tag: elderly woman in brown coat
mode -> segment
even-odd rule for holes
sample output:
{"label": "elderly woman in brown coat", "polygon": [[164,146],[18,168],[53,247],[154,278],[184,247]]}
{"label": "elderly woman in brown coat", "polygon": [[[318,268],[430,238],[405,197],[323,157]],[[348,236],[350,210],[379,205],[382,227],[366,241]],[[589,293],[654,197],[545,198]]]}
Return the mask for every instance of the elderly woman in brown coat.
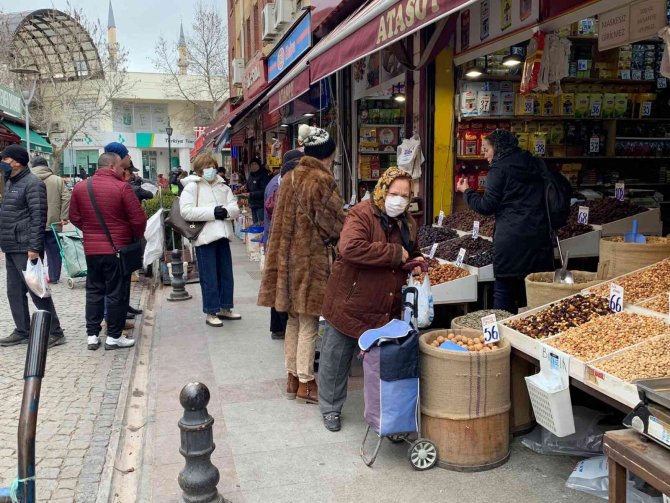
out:
{"label": "elderly woman in brown coat", "polygon": [[287,397],[303,403],[318,403],[318,391],[313,372],[314,354],[320,314],[334,251],[344,221],[343,202],[330,169],[336,150],[335,143],[325,130],[304,125],[299,129],[299,136],[304,145],[304,156],[294,170],[282,178],[278,198],[273,215],[272,226],[258,301],[258,305],[275,308],[279,312],[289,313],[285,336],[285,364],[288,375],[287,386]]}
{"label": "elderly woman in brown coat", "polygon": [[340,414],[346,398],[348,376],[352,359],[357,347],[357,340],[364,331],[382,326],[400,315],[402,301],[401,290],[407,279],[407,273],[402,266],[411,259],[423,260],[417,245],[415,220],[408,213],[411,195],[411,178],[408,173],[393,166],[385,172],[377,183],[372,200],[363,201],[350,211],[340,237],[339,253],[327,286],[322,316],[326,319],[326,330],[321,350],[319,374],[320,378],[319,401],[325,427],[331,431],[339,431],[341,425]]}

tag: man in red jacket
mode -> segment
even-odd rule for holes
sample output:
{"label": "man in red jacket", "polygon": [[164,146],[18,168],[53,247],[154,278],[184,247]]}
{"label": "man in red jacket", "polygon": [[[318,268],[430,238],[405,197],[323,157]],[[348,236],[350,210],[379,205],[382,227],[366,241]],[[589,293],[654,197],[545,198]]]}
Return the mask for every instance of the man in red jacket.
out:
{"label": "man in red jacket", "polygon": [[97,217],[88,192],[87,183],[77,184],[73,190],[70,208],[70,220],[77,227],[82,230],[88,270],[86,288],[86,319],[89,350],[97,350],[100,345],[99,335],[104,314],[104,303],[107,296],[107,337],[104,348],[108,350],[134,346],[135,341],[122,335],[126,317],[127,302],[125,290],[125,283],[114,247],[119,249],[143,237],[146,224],[146,216],[130,185],[123,180],[124,169],[120,156],[114,153],[103,153],[98,160],[98,168],[92,179],[93,192],[103,218],[109,230],[114,246],[110,243]]}

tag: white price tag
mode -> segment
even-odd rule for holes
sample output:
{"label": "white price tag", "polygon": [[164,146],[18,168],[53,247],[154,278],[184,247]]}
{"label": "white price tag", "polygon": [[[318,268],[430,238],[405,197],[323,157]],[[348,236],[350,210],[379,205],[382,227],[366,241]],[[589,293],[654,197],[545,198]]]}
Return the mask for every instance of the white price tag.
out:
{"label": "white price tag", "polygon": [[580,59],[577,63],[577,67],[578,71],[587,71],[588,69],[588,60],[584,59]]}
{"label": "white price tag", "polygon": [[643,117],[647,117],[651,116],[652,105],[652,101],[644,101],[641,106],[641,116]]}
{"label": "white price tag", "polygon": [[524,101],[524,113],[527,114],[533,114],[534,110],[534,99],[531,97],[526,97]]}
{"label": "white price tag", "polygon": [[466,249],[464,248],[460,248],[458,255],[455,262],[455,265],[460,268],[462,266],[466,253]]}
{"label": "white price tag", "polygon": [[579,224],[588,225],[589,215],[589,207],[585,206],[579,206],[578,213],[578,219],[577,219]]}
{"label": "white price tag", "polygon": [[429,255],[429,258],[432,259],[434,258],[436,252],[438,247],[438,243],[434,243],[431,248]]}
{"label": "white price tag", "polygon": [[625,189],[625,183],[623,182],[617,182],[615,185],[615,198],[620,201],[624,201]]}
{"label": "white price tag", "polygon": [[442,227],[445,216],[445,215],[444,211],[440,211],[439,214],[437,224],[438,227]]}
{"label": "white price tag", "polygon": [[667,78],[663,77],[659,77],[657,80],[657,88],[659,89],[663,89],[667,88]]}
{"label": "white price tag", "polygon": [[593,101],[591,104],[591,111],[590,113],[591,117],[600,117],[601,113],[601,102],[599,101]]}
{"label": "white price tag", "polygon": [[609,302],[609,309],[617,313],[621,312],[623,310],[624,298],[624,289],[619,285],[612,283],[610,287]]}
{"label": "white price tag", "polygon": [[480,99],[479,108],[480,113],[486,113],[490,112],[491,104],[491,96],[489,95],[485,95]]}
{"label": "white price tag", "polygon": [[482,331],[485,339],[485,344],[492,344],[496,343],[500,341],[500,333],[498,329],[497,324],[496,315],[492,314],[481,318],[482,327]]}
{"label": "white price tag", "polygon": [[589,153],[599,153],[600,151],[600,140],[599,136],[595,135],[590,138],[589,145]]}
{"label": "white price tag", "polygon": [[563,389],[568,388],[569,382],[570,356],[553,347],[543,344],[540,358],[539,359],[541,371],[547,375],[553,374],[559,376]]}
{"label": "white price tag", "polygon": [[535,155],[542,156],[546,154],[546,139],[544,138],[537,138],[534,142],[534,151]]}
{"label": "white price tag", "polygon": [[620,78],[623,80],[630,80],[631,78],[631,71],[629,70],[621,70],[620,73]]}
{"label": "white price tag", "polygon": [[473,226],[472,235],[472,237],[474,240],[478,239],[479,235],[480,223],[479,221],[474,221]]}

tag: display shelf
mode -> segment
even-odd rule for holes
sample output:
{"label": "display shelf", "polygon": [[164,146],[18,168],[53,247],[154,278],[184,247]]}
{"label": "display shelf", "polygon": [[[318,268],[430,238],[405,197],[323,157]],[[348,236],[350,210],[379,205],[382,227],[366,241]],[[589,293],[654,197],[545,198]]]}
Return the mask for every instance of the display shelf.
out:
{"label": "display shelf", "polygon": [[[670,160],[670,157],[660,156],[597,156],[544,156],[540,159],[559,161],[564,160],[606,160],[631,159],[638,159],[651,160],[655,159],[662,160]],[[486,159],[480,156],[456,156],[456,159],[460,161],[485,161]]]}
{"label": "display shelf", "polygon": [[[485,266],[481,267],[470,266],[470,265],[463,263],[461,267],[466,270],[470,272],[471,275],[476,275],[478,279],[478,283],[482,283],[491,282],[495,280],[493,269],[493,264],[489,264]],[[455,262],[443,260],[438,258],[438,262],[442,264],[450,264],[456,266]]]}
{"label": "display shelf", "polygon": [[[569,259],[578,258],[599,257],[599,250],[601,234],[601,230],[595,229],[593,231],[566,239],[560,241],[562,253],[564,254],[569,251]],[[557,249],[554,250],[554,258],[560,258]]]}
{"label": "display shelf", "polygon": [[548,122],[553,121],[643,121],[670,121],[670,117],[664,118],[660,117],[656,118],[642,118],[620,117],[615,118],[611,117],[584,117],[578,118],[574,116],[529,116],[522,115],[518,116],[469,116],[460,118],[460,122],[475,122],[498,121],[502,120],[509,121],[514,121],[514,120],[531,122],[536,121]]}
{"label": "display shelf", "polygon": [[387,151],[383,151],[365,150],[359,150],[359,154],[370,155],[397,155],[396,151],[391,152]]}
{"label": "display shelf", "polygon": [[644,141],[670,141],[670,137],[626,137],[620,136],[622,137],[617,137],[614,139],[619,140],[623,140]]}
{"label": "display shelf", "polygon": [[592,225],[596,229],[600,229],[602,237],[622,235],[631,231],[634,219],[638,221],[638,232],[647,235],[662,235],[662,225],[659,208],[653,208],[639,214],[602,225]]}
{"label": "display shelf", "polygon": [[405,125],[403,124],[359,124],[359,127],[402,127]]}
{"label": "display shelf", "polygon": [[465,277],[444,283],[432,285],[433,304],[457,304],[477,301],[477,289],[478,279],[476,275],[470,275]]}

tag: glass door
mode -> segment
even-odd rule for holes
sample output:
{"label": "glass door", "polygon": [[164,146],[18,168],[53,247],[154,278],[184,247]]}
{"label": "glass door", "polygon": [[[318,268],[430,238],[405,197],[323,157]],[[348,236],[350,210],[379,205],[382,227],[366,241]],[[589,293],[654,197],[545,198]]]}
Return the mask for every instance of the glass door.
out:
{"label": "glass door", "polygon": [[150,151],[142,150],[142,159],[143,167],[147,176],[149,180],[153,181],[157,181],[157,153],[154,151]]}

